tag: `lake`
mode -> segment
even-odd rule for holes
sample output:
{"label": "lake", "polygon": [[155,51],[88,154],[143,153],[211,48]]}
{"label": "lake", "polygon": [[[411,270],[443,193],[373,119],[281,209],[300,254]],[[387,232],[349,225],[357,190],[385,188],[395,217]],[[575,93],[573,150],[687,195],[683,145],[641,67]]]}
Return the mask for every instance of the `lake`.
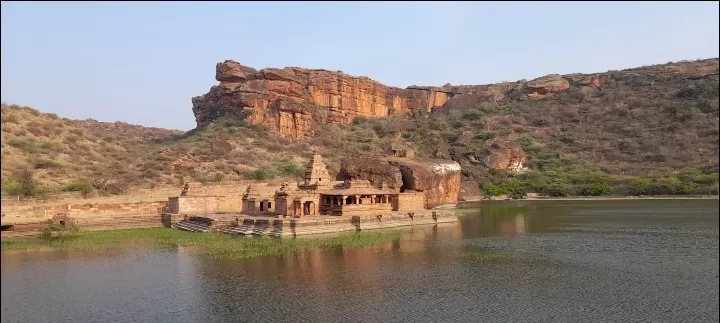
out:
{"label": "lake", "polygon": [[588,322],[646,321],[659,322],[718,322],[719,200],[635,200],[567,201],[491,201],[459,205],[462,216],[457,224],[409,228],[400,239],[373,248],[301,251],[281,258],[262,258],[239,261],[218,260],[181,247],[169,249],[134,249],[112,252],[2,252],[2,322],[351,322]]}

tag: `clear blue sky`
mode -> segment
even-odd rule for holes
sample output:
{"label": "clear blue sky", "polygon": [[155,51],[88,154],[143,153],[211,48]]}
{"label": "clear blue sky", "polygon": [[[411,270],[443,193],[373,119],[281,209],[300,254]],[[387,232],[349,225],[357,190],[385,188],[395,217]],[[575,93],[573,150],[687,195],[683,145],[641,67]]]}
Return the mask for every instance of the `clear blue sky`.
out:
{"label": "clear blue sky", "polygon": [[552,73],[597,72],[689,59],[719,57],[719,2],[608,2],[604,3],[518,2],[327,2],[204,2],[62,3],[3,2],[1,13],[1,71],[2,101],[25,105],[73,119],[93,118],[102,121],[124,121],[129,123],[187,130],[195,126],[190,97],[204,94],[214,83],[215,63],[231,58],[254,68],[296,66],[343,71],[352,75],[367,76],[392,86],[459,84],[485,84],[507,80],[530,79]]}

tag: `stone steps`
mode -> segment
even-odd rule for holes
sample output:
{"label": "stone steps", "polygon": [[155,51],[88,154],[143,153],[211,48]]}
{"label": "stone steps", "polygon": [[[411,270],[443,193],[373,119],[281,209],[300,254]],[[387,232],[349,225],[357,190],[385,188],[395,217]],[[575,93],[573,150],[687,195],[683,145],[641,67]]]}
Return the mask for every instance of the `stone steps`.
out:
{"label": "stone steps", "polygon": [[183,220],[173,225],[173,228],[179,229],[187,231],[198,232],[209,232],[210,230],[210,225],[206,223],[186,220]]}
{"label": "stone steps", "polygon": [[76,223],[76,225],[80,230],[89,231],[106,230],[118,228],[137,228],[158,227],[162,227],[164,226],[163,222],[159,219],[136,219],[138,220],[100,221],[84,222]]}
{"label": "stone steps", "polygon": [[153,228],[164,227],[164,224],[160,222],[156,223],[137,223],[117,224],[109,223],[100,225],[96,225],[89,227],[80,227],[81,231],[96,231],[105,230],[128,229]]}
{"label": "stone steps", "polygon": [[[264,220],[254,221],[244,221],[237,224],[232,224],[219,230],[222,233],[240,235],[265,236],[277,237],[292,236],[298,236],[322,234],[369,230],[387,229],[400,227],[420,225],[431,225],[443,223],[457,222],[457,218],[450,216],[439,216],[435,220],[429,215],[417,216],[413,219],[400,217],[396,218],[388,217],[379,222],[372,219],[368,219],[361,221],[357,227],[349,221],[320,221],[315,224],[311,222],[305,223],[292,227],[287,224],[283,226],[275,226]],[[187,226],[186,230],[197,231],[210,231],[195,222],[194,227]]]}

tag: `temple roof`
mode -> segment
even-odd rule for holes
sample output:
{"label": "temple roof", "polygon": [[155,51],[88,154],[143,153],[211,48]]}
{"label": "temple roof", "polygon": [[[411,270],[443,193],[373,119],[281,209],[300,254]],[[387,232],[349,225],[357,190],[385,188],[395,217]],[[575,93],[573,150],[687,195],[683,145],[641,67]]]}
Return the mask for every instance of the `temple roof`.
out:
{"label": "temple roof", "polygon": [[391,194],[394,192],[379,189],[375,188],[365,188],[359,187],[355,188],[351,187],[352,188],[340,188],[321,193],[323,195],[334,195],[336,196],[341,195],[345,196],[356,195],[378,195]]}
{"label": "temple roof", "polygon": [[351,181],[346,181],[338,187],[332,190],[321,193],[323,195],[373,195],[392,194],[393,192],[386,190],[379,189],[372,186],[370,182],[366,180],[355,180]]}

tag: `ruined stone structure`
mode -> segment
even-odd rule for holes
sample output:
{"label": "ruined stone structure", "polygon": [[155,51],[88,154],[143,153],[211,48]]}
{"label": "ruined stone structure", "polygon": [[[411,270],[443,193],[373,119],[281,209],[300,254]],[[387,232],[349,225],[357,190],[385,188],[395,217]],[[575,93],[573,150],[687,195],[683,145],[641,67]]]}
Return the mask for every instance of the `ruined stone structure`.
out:
{"label": "ruined stone structure", "polygon": [[[163,215],[172,220],[172,226],[182,230],[206,232],[213,231],[246,235],[292,236],[369,229],[392,228],[402,226],[458,222],[455,213],[428,210],[425,191],[402,188],[393,190],[382,180],[379,185],[365,179],[353,178],[340,181],[332,180],[321,156],[316,152],[307,166],[304,180],[293,187],[286,182],[271,197],[261,184],[250,184],[240,198],[233,196],[187,196],[200,190],[192,185],[186,186],[183,196],[170,198],[170,213]],[[413,168],[406,168],[409,181],[408,187],[423,187],[411,181],[428,182],[420,170],[415,174]],[[434,169],[441,173],[446,170]]]}
{"label": "ruined stone structure", "polygon": [[415,158],[415,149],[408,143],[403,140],[400,132],[398,132],[391,146],[391,152],[393,157],[408,158]]}
{"label": "ruined stone structure", "polygon": [[279,217],[295,217],[324,215],[331,216],[341,216],[364,215],[395,211],[420,210],[425,209],[424,195],[415,192],[401,193],[387,188],[386,184],[376,185],[367,180],[359,179],[348,179],[341,181],[332,180],[324,163],[321,156],[316,152],[307,166],[304,181],[297,184],[294,189],[285,183],[276,191],[272,202],[266,196],[263,200],[250,186],[243,198],[243,204],[242,213],[250,215],[275,215]]}
{"label": "ruined stone structure", "polygon": [[[455,171],[445,169],[440,165],[429,171],[423,171],[422,167],[412,167],[412,160],[394,164],[392,170],[398,173],[389,183],[384,180],[386,176],[371,177],[367,179],[357,176],[340,180],[333,180],[321,155],[316,152],[307,166],[303,181],[293,187],[287,183],[282,183],[281,187],[272,193],[268,189],[267,184],[250,184],[241,196],[198,195],[205,192],[201,185],[192,183],[186,184],[180,196],[170,198],[168,210],[173,214],[202,214],[235,212],[251,216],[291,217],[295,218],[309,216],[350,216],[427,210],[429,205],[436,206],[438,202],[428,203],[426,196],[430,196],[436,200],[443,200],[431,191],[436,188],[445,191],[449,188],[443,181],[434,181],[427,178],[436,178],[444,171]],[[452,203],[457,202],[457,192],[452,196]],[[455,186],[459,186],[459,173],[452,176],[458,178]]]}
{"label": "ruined stone structure", "polygon": [[[293,186],[285,182],[274,192],[268,191],[265,183],[249,184],[241,196],[216,196],[207,194],[208,189],[196,184],[187,184],[179,197],[170,197],[168,218],[172,220],[182,219],[172,225],[180,229],[192,231],[219,231],[227,233],[280,236],[324,233],[425,224],[452,223],[457,221],[457,217],[452,213],[430,210],[434,206],[457,202],[460,182],[460,167],[455,161],[421,160],[414,159],[410,149],[398,139],[391,149],[396,157],[390,157],[386,160],[359,158],[368,163],[364,166],[346,167],[343,179],[333,180],[321,155],[315,152],[306,169],[303,181]],[[380,165],[379,171],[366,167]]]}

